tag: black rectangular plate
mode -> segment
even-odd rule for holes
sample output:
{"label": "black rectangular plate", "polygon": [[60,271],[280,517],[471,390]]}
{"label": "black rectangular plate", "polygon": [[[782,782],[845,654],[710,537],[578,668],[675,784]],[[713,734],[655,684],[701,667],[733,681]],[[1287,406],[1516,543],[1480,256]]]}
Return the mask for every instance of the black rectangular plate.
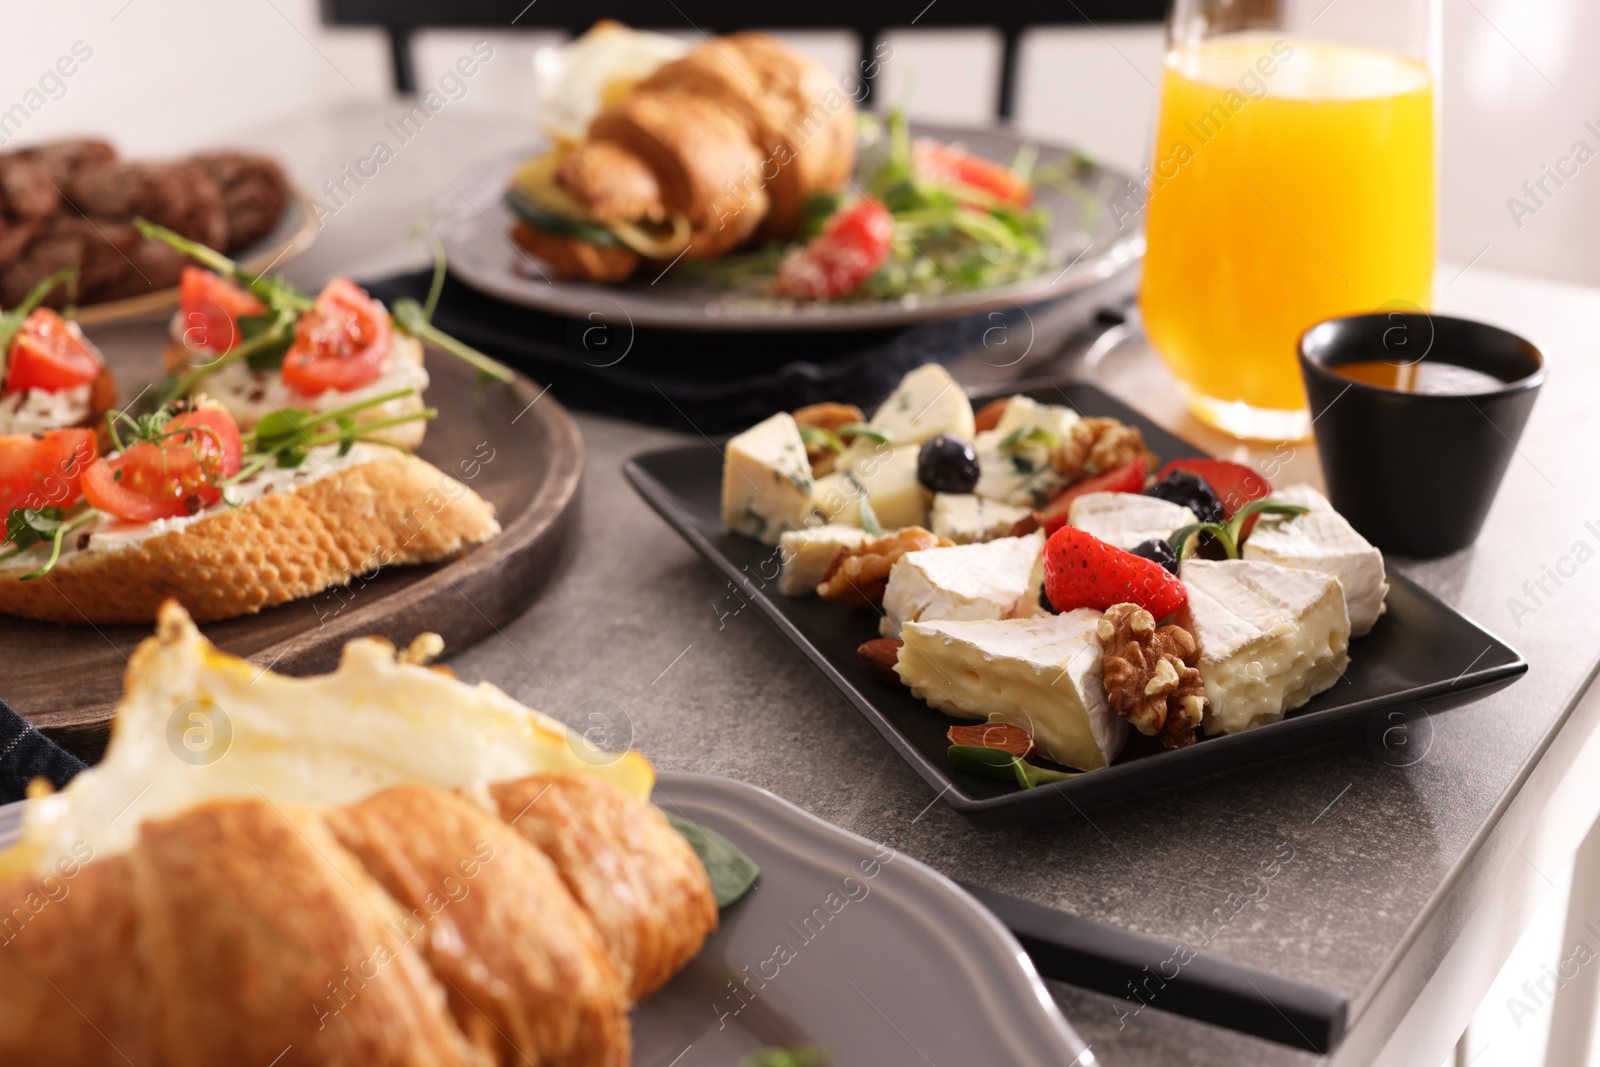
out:
{"label": "black rectangular plate", "polygon": [[[787,597],[777,592],[778,550],[730,532],[720,519],[721,447],[707,443],[645,453],[626,462],[625,475],[646,501],[798,647],[950,805],[980,823],[1015,823],[1053,816],[1082,805],[1131,796],[1363,731],[1380,738],[1420,708],[1430,713],[1456,706],[1510,683],[1528,670],[1518,652],[1405,577],[1390,571],[1387,610],[1370,634],[1351,644],[1351,664],[1340,682],[1279,722],[1236,734],[1209,738],[1187,748],[1120,760],[1110,767],[1030,791],[956,769],[947,760],[947,727],[961,721],[933,710],[905,689],[877,679],[855,653],[860,643],[878,636],[875,616],[811,597]],[[1113,417],[1140,428],[1148,445],[1165,460],[1204,454],[1092,385],[1068,383],[1020,390],[1038,401],[1072,406],[1086,416]]]}

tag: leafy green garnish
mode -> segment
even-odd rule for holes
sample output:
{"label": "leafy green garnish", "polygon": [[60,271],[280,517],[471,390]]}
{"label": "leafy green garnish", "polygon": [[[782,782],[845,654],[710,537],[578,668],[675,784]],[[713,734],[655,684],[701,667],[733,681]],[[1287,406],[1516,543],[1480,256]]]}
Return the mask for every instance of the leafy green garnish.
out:
{"label": "leafy green garnish", "polygon": [[58,285],[67,284],[69,296],[75,296],[79,268],[74,265],[57,271],[37,283],[17,306],[0,315],[0,374],[3,374],[4,356],[26,319]]}
{"label": "leafy green garnish", "polygon": [[173,231],[137,217],[134,224],[140,235],[148,239],[157,240],[247,289],[273,311],[291,312],[295,315],[311,309],[315,301],[282,278],[250,273],[235,261],[203,244],[185,238]]}
{"label": "leafy green garnish", "polygon": [[840,437],[863,437],[877,444],[887,445],[891,443],[891,437],[879,429],[868,424],[859,422],[848,422],[839,426],[836,431]]}
{"label": "leafy green garnish", "polygon": [[430,342],[476,369],[482,377],[507,383],[514,381],[515,375],[510,368],[434,327],[431,321],[441,295],[447,269],[444,249],[431,230],[423,229],[421,233],[430,245],[434,260],[434,269],[426,304],[420,304],[410,297],[397,300],[392,310],[392,316],[401,329],[419,339]]}
{"label": "leafy green garnish", "polygon": [[[402,389],[365,399],[330,411],[318,412],[295,408],[278,409],[264,416],[253,431],[243,435],[244,442],[254,451],[237,472],[223,484],[234,484],[264,468],[270,462],[280,467],[293,468],[304,462],[311,448],[338,443],[341,456],[347,454],[358,441],[373,441],[373,432],[394,426],[435,417],[438,409],[430,408],[393,417],[365,422],[358,421],[354,416],[363,411],[413,394],[414,390]],[[319,429],[331,423],[335,429]]]}
{"label": "leafy green garnish", "polygon": [[573,238],[603,247],[617,246],[621,243],[618,237],[609,229],[597,223],[566,217],[544,209],[522,193],[512,189],[504,193],[504,201],[507,207],[527,224],[539,230],[553,235]]}
{"label": "leafy green garnish", "polygon": [[241,346],[249,346],[244,358],[252,371],[267,371],[281,368],[284,356],[293,344],[294,336],[292,330],[285,328],[278,315],[270,312],[254,316],[242,316],[237,319]]}
{"label": "leafy green garnish", "polygon": [[1052,449],[1061,443],[1058,436],[1048,431],[1034,427],[1021,427],[1004,437],[997,448],[1003,452],[1017,451],[1029,445],[1038,444]]}
{"label": "leafy green garnish", "polygon": [[1074,778],[1085,772],[1061,772],[1038,767],[1004,750],[979,746],[950,745],[947,755],[951,762],[962,769],[996,779],[1016,782],[1021,788],[1028,789],[1051,783]]}
{"label": "leafy green garnish", "polygon": [[832,451],[836,454],[842,454],[845,445],[838,435],[831,430],[823,427],[803,425],[799,427],[802,443],[809,449],[816,447],[824,447]]}
{"label": "leafy green garnish", "polygon": [[1187,545],[1198,535],[1209,534],[1222,544],[1228,559],[1239,559],[1242,533],[1246,522],[1251,515],[1300,515],[1310,510],[1305,506],[1276,502],[1269,497],[1264,499],[1251,502],[1241,509],[1226,523],[1198,523],[1185,526],[1174,532],[1167,541],[1181,563]]}
{"label": "leafy green garnish", "polygon": [[799,236],[802,240],[808,240],[820,234],[829,220],[838,210],[842,203],[842,199],[837,193],[817,193],[808,198],[803,208],[803,221]]}
{"label": "leafy green garnish", "polygon": [[664,811],[666,818],[693,848],[706,870],[719,909],[725,908],[736,902],[753,888],[760,875],[760,867],[739,849],[719,833],[699,825],[676,813]]}
{"label": "leafy green garnish", "polygon": [[775,1047],[763,1048],[749,1054],[740,1061],[738,1067],[827,1067],[831,1062],[830,1056],[821,1050],[811,1046],[802,1046],[791,1049]]}
{"label": "leafy green garnish", "polygon": [[23,576],[20,580],[29,581],[42,577],[52,569],[59,559],[65,537],[97,517],[97,512],[86,510],[68,519],[66,509],[51,507],[36,509],[24,508],[14,509],[7,514],[5,521],[6,543],[13,546],[0,554],[0,561],[8,560],[41,543],[51,543],[51,551],[47,561],[39,568]]}

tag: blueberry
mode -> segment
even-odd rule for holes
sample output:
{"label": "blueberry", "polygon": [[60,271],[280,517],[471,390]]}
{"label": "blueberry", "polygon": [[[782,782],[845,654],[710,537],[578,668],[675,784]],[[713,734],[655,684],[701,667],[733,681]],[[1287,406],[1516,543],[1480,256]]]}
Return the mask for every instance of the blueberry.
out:
{"label": "blueberry", "polygon": [[1224,521],[1225,510],[1219,498],[1209,484],[1195,474],[1175,469],[1145,491],[1147,495],[1188,507],[1202,523]]}
{"label": "blueberry", "polygon": [[925,487],[933,492],[964,494],[972,492],[979,480],[980,467],[975,450],[972,444],[954,436],[941,434],[924,443],[918,455],[918,480]]}
{"label": "blueberry", "polygon": [[1131,549],[1131,554],[1156,562],[1169,572],[1176,575],[1180,569],[1175,551],[1167,541],[1159,539],[1153,539],[1142,543]]}
{"label": "blueberry", "polygon": [[1059,612],[1052,604],[1045,589],[1041,587],[1038,598],[1039,606],[1046,612],[1050,614],[1059,614]]}

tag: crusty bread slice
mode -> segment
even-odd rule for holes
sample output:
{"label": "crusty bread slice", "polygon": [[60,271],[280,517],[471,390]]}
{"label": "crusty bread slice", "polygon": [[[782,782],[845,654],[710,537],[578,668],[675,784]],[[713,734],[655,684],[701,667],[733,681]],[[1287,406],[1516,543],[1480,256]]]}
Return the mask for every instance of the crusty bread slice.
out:
{"label": "crusty bread slice", "polygon": [[[206,378],[197,390],[229,409],[242,432],[252,430],[268,410],[291,407],[326,410],[346,404],[364,395],[374,396],[392,390],[383,378],[353,394],[325,393],[319,397],[307,398],[283,391],[281,384],[265,382],[259,375],[248,374],[231,379],[238,390],[219,387],[218,378]],[[395,330],[385,378],[404,375],[424,365],[424,350],[420,340]],[[358,425],[421,412],[426,405],[419,392],[358,412],[355,417]],[[418,419],[373,432],[371,439],[413,450],[420,446],[426,431],[427,420]],[[170,372],[182,373],[206,362],[205,358],[199,359],[180,342],[169,338],[163,357],[163,368]],[[277,385],[280,397],[274,402],[268,390]]]}
{"label": "crusty bread slice", "polygon": [[315,479],[290,492],[272,493],[235,509],[220,509],[179,527],[115,549],[70,552],[44,578],[22,582],[20,568],[0,575],[0,613],[63,623],[121,624],[154,622],[163,599],[176,598],[198,622],[225,619],[314,594],[381,567],[437,561],[494,537],[500,530],[491,505],[469,488],[413,454],[384,450],[379,457]]}
{"label": "crusty bread slice", "polygon": [[548,233],[519,221],[513,229],[513,237],[518,245],[551,266],[557,277],[606,283],[626,280],[641,264],[641,256],[622,245],[601,246],[579,238]]}

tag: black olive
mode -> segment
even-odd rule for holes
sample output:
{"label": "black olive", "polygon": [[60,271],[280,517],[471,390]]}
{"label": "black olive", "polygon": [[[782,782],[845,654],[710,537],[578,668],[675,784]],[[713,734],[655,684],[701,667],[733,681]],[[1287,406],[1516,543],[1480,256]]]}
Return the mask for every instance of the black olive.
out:
{"label": "black olive", "polygon": [[1169,572],[1175,575],[1180,571],[1177,557],[1172,547],[1166,540],[1153,539],[1142,543],[1131,549],[1131,554],[1156,562]]}
{"label": "black olive", "polygon": [[918,480],[925,487],[934,492],[963,494],[972,492],[980,478],[980,467],[975,450],[972,444],[954,436],[941,434],[922,444],[918,459]]}
{"label": "black olive", "polygon": [[1176,470],[1169,473],[1145,491],[1147,495],[1188,507],[1201,523],[1224,522],[1225,510],[1215,491],[1203,479],[1188,471]]}

